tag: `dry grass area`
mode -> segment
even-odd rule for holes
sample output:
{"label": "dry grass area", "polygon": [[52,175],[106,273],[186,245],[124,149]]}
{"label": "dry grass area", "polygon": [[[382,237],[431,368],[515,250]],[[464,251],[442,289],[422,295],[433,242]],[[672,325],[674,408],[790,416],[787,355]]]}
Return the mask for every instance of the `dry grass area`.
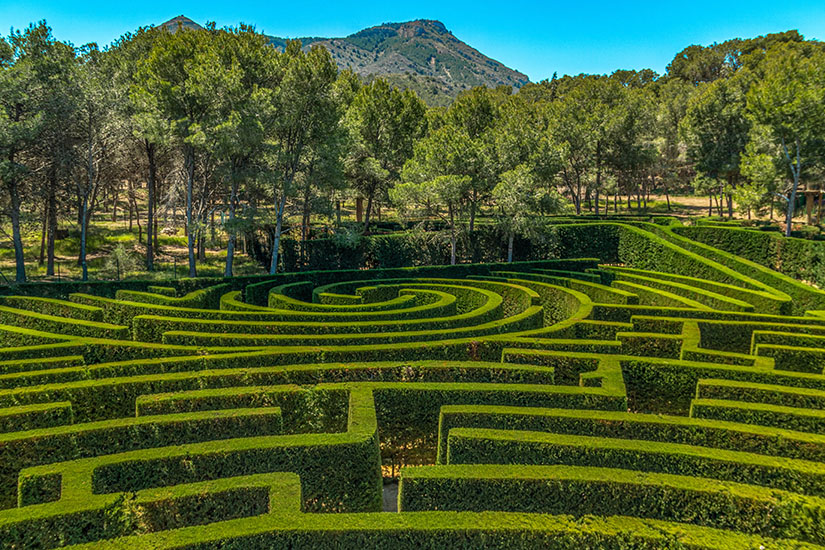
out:
{"label": "dry grass area", "polygon": [[[709,200],[707,196],[683,195],[683,196],[670,196],[671,210],[671,214],[682,217],[707,217],[709,214]],[[773,214],[771,218],[769,210],[761,214],[755,213],[751,213],[751,219],[775,221],[778,225],[784,221],[784,211],[778,210],[779,204]],[[805,209],[801,209],[796,212],[794,219],[794,223],[805,223]],[[734,202],[734,219],[747,219],[747,215],[740,212]],[[659,203],[666,203],[666,199],[665,195],[651,195],[650,200]],[[714,201],[713,210],[713,216],[718,216],[718,209]]]}

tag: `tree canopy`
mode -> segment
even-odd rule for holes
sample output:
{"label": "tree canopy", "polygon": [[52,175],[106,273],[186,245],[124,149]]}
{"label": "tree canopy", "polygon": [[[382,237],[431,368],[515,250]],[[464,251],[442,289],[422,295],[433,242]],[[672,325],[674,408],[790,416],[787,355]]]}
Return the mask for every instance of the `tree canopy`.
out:
{"label": "tree canopy", "polygon": [[[496,224],[509,244],[544,216],[561,212],[605,214],[623,209],[646,209],[651,195],[695,191],[709,196],[709,212],[732,217],[736,208],[748,215],[773,206],[777,193],[787,200],[786,230],[789,234],[799,186],[820,187],[825,149],[825,48],[794,31],[682,49],[661,75],[649,69],[557,77],[517,89],[477,87],[463,91],[447,107],[429,107],[414,93],[377,76],[363,81],[350,70],[339,70],[328,51],[295,41],[275,44],[252,28],[145,28],[126,34],[109,46],[74,46],[55,38],[45,21],[0,39],[0,213],[14,252],[17,282],[26,280],[25,236],[41,223],[40,260],[49,276],[54,274],[56,236],[66,225],[79,235],[77,259],[85,278],[91,218],[110,210],[114,219],[124,198],[137,225],[146,267],[152,271],[159,248],[159,219],[174,226],[182,210],[189,276],[195,276],[209,233],[224,235],[225,275],[231,276],[239,240],[267,269],[276,272],[283,236],[304,242],[319,236],[354,231],[341,225],[342,202],[367,203],[357,233],[373,233],[382,207],[395,208],[403,218],[435,218],[449,232],[454,263],[458,238],[473,235],[480,215]],[[312,219],[329,221],[327,232],[317,232]]]}

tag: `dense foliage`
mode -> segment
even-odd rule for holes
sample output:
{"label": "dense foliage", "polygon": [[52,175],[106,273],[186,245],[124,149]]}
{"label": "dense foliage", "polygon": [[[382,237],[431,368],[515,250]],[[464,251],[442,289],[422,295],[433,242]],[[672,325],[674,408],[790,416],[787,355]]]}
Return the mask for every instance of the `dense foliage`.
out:
{"label": "dense foliage", "polygon": [[[576,220],[557,224],[556,259],[548,259],[539,241],[517,241],[516,256],[538,254],[542,260],[407,267],[355,265],[358,269],[305,271],[246,277],[182,279],[159,287],[150,281],[30,283],[2,289],[0,315],[0,549],[353,548],[711,550],[822,550],[825,546],[825,293],[734,253],[739,247],[750,257],[764,234],[740,229],[719,243],[732,252],[706,245],[700,227]],[[366,238],[362,261],[385,261],[398,234]],[[523,173],[507,178],[517,194]]]}
{"label": "dense foliage", "polygon": [[[794,32],[687,48],[675,57],[663,76],[648,70],[559,77],[515,89],[478,87],[462,92],[450,106],[429,108],[412,90],[401,90],[379,77],[365,82],[349,70],[340,71],[324,47],[290,42],[278,47],[252,28],[143,28],[102,49],[93,44],[76,48],[55,38],[44,21],[0,40],[0,174],[3,223],[13,244],[18,282],[25,280],[24,234],[41,226],[41,260],[48,275],[54,275],[55,241],[66,226],[79,234],[77,255],[85,280],[91,218],[117,209],[124,196],[137,222],[147,268],[152,271],[160,230],[185,226],[190,276],[195,276],[209,234],[221,229],[226,238],[226,275],[231,275],[239,236],[251,236],[258,260],[274,274],[282,263],[283,236],[305,243],[314,238],[312,220],[329,219],[333,238],[344,241],[372,231],[383,207],[395,207],[402,220],[439,219],[450,234],[453,263],[460,238],[475,231],[480,217],[500,227],[499,235],[512,251],[514,239],[534,234],[540,216],[564,211],[605,213],[618,211],[620,201],[643,210],[652,191],[668,194],[692,188],[715,199],[719,214],[733,215],[734,205],[749,213],[773,207],[776,193],[788,195],[788,230],[799,187],[817,185],[822,169],[825,128],[825,49]],[[343,200],[365,202],[361,228],[340,226]]]}

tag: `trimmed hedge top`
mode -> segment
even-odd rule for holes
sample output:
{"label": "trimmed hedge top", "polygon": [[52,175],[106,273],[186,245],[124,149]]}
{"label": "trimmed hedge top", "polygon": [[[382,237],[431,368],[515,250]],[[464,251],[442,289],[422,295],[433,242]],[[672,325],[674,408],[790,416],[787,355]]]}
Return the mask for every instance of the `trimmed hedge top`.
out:
{"label": "trimmed hedge top", "polygon": [[[0,548],[341,548],[413,548],[805,549],[825,548],[825,320],[825,294],[728,245],[712,248],[707,231],[745,231],[707,226],[695,241],[688,229],[635,221],[603,223],[591,220],[553,226],[563,257],[526,262],[290,273],[275,276],[111,285],[63,285],[35,295],[42,286],[25,287],[0,301]],[[378,239],[365,253],[388,258],[397,239]],[[401,470],[397,513],[385,490]],[[398,249],[391,264],[399,265],[412,250]]]}

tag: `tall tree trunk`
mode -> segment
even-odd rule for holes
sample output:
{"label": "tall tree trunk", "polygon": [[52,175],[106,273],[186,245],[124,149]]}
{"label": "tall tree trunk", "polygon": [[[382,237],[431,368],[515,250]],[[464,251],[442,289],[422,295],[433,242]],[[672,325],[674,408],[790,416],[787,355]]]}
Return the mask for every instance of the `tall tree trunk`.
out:
{"label": "tall tree trunk", "polygon": [[237,177],[232,179],[229,205],[228,222],[230,229],[228,234],[227,252],[225,270],[225,277],[233,277],[233,264],[234,254],[237,236],[234,225],[239,184]]}
{"label": "tall tree trunk", "polygon": [[454,217],[454,210],[452,205],[449,205],[450,230],[451,248],[451,265],[456,265],[456,239]]}
{"label": "tall tree trunk", "polygon": [[41,228],[41,234],[40,251],[38,261],[38,265],[42,267],[45,262],[45,254],[46,242],[47,230],[48,208],[48,200],[44,204]]}
{"label": "tall tree trunk", "polygon": [[143,242],[142,228],[139,209],[133,181],[129,180],[129,190],[130,210],[134,209],[135,216],[139,234],[138,243]]}
{"label": "tall tree trunk", "polygon": [[793,184],[787,209],[785,235],[787,237],[791,236],[792,228],[792,222],[795,206],[796,197],[801,174],[801,159],[800,144],[798,139],[795,140],[796,152],[796,163],[792,161],[783,136],[782,141],[783,149],[785,156],[793,175]]}
{"label": "tall tree trunk", "polygon": [[20,226],[19,202],[17,206],[12,208],[12,219],[13,239],[16,270],[16,274],[15,281],[18,283],[24,283],[26,280],[23,247]]}
{"label": "tall tree trunk", "polygon": [[214,246],[217,240],[216,235],[215,213],[214,208],[210,213],[210,220],[209,224],[210,232],[211,245]]}
{"label": "tall tree trunk", "polygon": [[369,230],[370,220],[373,201],[374,191],[375,190],[371,190],[368,195],[367,208],[366,206],[364,221],[364,233],[367,234]]}
{"label": "tall tree trunk", "polygon": [[513,260],[514,238],[514,233],[511,231],[508,236],[508,245],[507,262],[511,264]]}
{"label": "tall tree trunk", "polygon": [[[42,266],[45,261],[46,251],[49,247],[49,240],[52,244],[52,254],[53,252],[53,239],[50,235],[52,232],[50,222],[52,214],[51,209],[55,207],[54,202],[54,196],[56,187],[57,173],[56,167],[52,164],[49,171],[47,183],[47,198],[44,206],[43,233],[41,240],[41,248],[40,252],[39,265]],[[53,275],[53,273],[48,273],[47,267],[47,275]],[[53,264],[51,257],[49,262]]]}
{"label": "tall tree trunk", "polygon": [[286,200],[286,190],[289,186],[285,186],[284,191],[281,196],[280,201],[276,202],[276,225],[275,234],[273,240],[272,256],[270,268],[270,274],[275,275],[277,271],[277,266],[282,227],[283,216]]}
{"label": "tall tree trunk", "polygon": [[193,189],[195,165],[195,158],[194,148],[190,145],[184,146],[184,157],[186,172],[186,221],[189,269],[189,277],[193,278],[197,276],[196,268],[195,247],[195,233],[193,225]]}
{"label": "tall tree trunk", "polygon": [[198,231],[197,250],[197,259],[202,262],[205,258],[205,247],[207,235],[206,224],[206,219],[205,215],[201,218]]}
{"label": "tall tree trunk", "polygon": [[[15,280],[17,284],[26,282],[25,263],[20,225],[20,208],[19,185],[18,180],[12,180],[9,186],[11,208],[10,215],[12,222],[12,234],[15,258],[16,272]],[[14,154],[9,155],[10,164],[13,166],[15,162]]]}
{"label": "tall tree trunk", "polygon": [[[160,250],[158,239],[159,219],[157,212],[158,197],[162,196],[161,182],[156,179],[155,180],[155,196],[154,221],[153,234],[154,252],[158,253]],[[168,218],[168,208],[164,212],[164,224]]]}
{"label": "tall tree trunk", "polygon": [[576,215],[580,215],[582,211],[582,207],[581,200],[582,202],[581,187],[581,181],[580,176],[577,175],[576,203]]}
{"label": "tall tree trunk", "polygon": [[54,276],[55,272],[55,242],[57,227],[56,180],[54,184],[49,186],[48,195],[48,225],[47,248],[47,276]]}
{"label": "tall tree trunk", "polygon": [[132,197],[133,193],[133,187],[132,180],[127,180],[127,194],[128,216],[128,229],[130,233],[133,229],[133,216],[134,214]]}
{"label": "tall tree trunk", "polygon": [[88,270],[86,254],[87,234],[88,219],[87,215],[88,211],[88,199],[87,194],[84,194],[82,201],[82,216],[81,231],[80,252],[79,261],[82,271],[82,281],[88,281]]}
{"label": "tall tree trunk", "polygon": [[112,192],[112,222],[117,222],[117,214],[118,200],[120,185],[119,181],[116,188]]}
{"label": "tall tree trunk", "polygon": [[473,189],[472,192],[470,204],[469,223],[469,231],[471,234],[474,230],[474,228],[476,213],[476,205],[478,198],[477,190]]}
{"label": "tall tree trunk", "polygon": [[301,230],[301,261],[305,264],[308,260],[307,246],[310,234],[310,220],[311,176],[311,168],[310,170],[310,174],[307,176],[303,191]]}
{"label": "tall tree trunk", "polygon": [[596,213],[597,217],[600,216],[600,206],[599,202],[600,200],[601,178],[601,142],[600,139],[597,143],[596,152],[596,180],[595,193]]}
{"label": "tall tree trunk", "polygon": [[89,204],[89,198],[95,179],[95,170],[93,152],[93,144],[91,115],[90,113],[89,132],[87,142],[87,179],[85,189],[81,189],[81,206],[82,210],[81,219],[81,237],[79,262],[82,270],[82,281],[88,281],[88,270],[86,249],[89,214],[88,208]]}
{"label": "tall tree trunk", "polygon": [[648,179],[643,179],[641,184],[642,188],[642,193],[643,199],[644,209],[647,210],[649,201],[649,197],[650,189],[651,185],[648,185]]}
{"label": "tall tree trunk", "polygon": [[156,228],[155,213],[155,196],[156,174],[155,145],[145,139],[144,144],[147,157],[148,166],[147,189],[147,230],[146,253],[146,266],[148,271],[154,271],[154,257],[153,234]]}

